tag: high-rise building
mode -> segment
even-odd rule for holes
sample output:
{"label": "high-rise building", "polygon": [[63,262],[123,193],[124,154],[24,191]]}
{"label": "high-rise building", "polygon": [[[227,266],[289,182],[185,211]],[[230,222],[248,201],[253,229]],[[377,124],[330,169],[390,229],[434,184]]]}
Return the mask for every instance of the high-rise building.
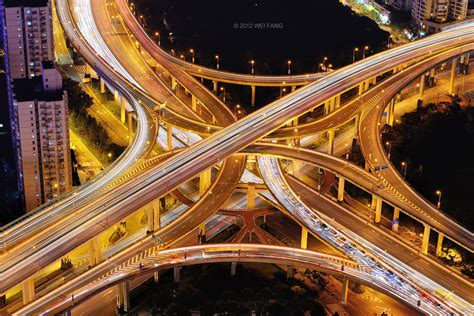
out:
{"label": "high-rise building", "polygon": [[67,93],[63,91],[61,75],[51,62],[42,62],[42,75],[29,79],[19,79],[13,80],[13,109],[17,116],[17,131],[16,138],[20,153],[18,158],[21,169],[20,179],[23,183],[23,188],[26,210],[31,210],[49,200],[71,189],[72,185],[68,122],[67,99]]}
{"label": "high-rise building", "polygon": [[53,60],[54,56],[53,30],[52,26],[51,5],[49,0],[4,0],[4,22],[5,44],[10,77],[13,79],[30,78],[41,75],[41,65],[42,61],[46,61]]}
{"label": "high-rise building", "polygon": [[452,22],[450,21],[462,20],[466,18],[467,12],[468,0],[412,0],[411,14],[414,21],[420,26],[427,25],[436,28],[440,28],[442,24]]}

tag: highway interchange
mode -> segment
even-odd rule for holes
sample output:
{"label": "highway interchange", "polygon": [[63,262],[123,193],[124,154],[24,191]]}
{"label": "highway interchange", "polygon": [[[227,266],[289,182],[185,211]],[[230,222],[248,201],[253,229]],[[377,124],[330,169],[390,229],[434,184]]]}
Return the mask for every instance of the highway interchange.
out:
{"label": "highway interchange", "polygon": [[[118,16],[113,3],[108,1],[73,0],[71,9],[67,1],[57,0],[56,5],[61,22],[69,39],[99,75],[133,107],[137,125],[133,140],[124,154],[102,175],[85,186],[26,217],[2,231],[2,245],[4,252],[0,260],[2,293],[93,237],[107,227],[217,164],[224,161],[213,183],[196,204],[169,224],[156,232],[167,247],[172,245],[191,232],[218,210],[240,181],[246,156],[235,154],[262,138],[270,139],[279,133],[285,138],[294,137],[294,128],[279,129],[294,118],[309,111],[326,100],[380,73],[414,61],[414,68],[429,67],[472,50],[471,44],[474,38],[474,28],[469,24],[374,56],[356,64],[327,74],[324,78],[309,84],[236,122],[232,112],[217,98],[192,77],[194,67],[181,64],[177,67],[174,59],[161,60],[165,55],[154,47],[149,47],[163,69],[163,76],[152,70],[141,58],[127,32],[120,31],[121,36],[105,36],[112,32],[110,18]],[[418,300],[422,300],[421,310],[434,314],[444,314],[448,311],[469,314],[473,312],[472,284],[439,278],[442,268],[435,267],[426,276],[416,270],[418,263],[407,266],[399,249],[384,256],[374,241],[360,231],[361,236],[348,233],[343,240],[350,240],[372,255],[368,256],[353,250],[344,249],[356,261],[372,268],[361,277],[374,286],[415,306]],[[380,162],[387,159],[378,139],[378,124],[384,108],[391,97],[418,74],[403,71],[370,89],[361,97],[302,129],[308,135],[338,126],[361,114],[359,123],[361,139],[364,153],[371,152]],[[448,218],[410,189],[393,168],[389,168],[382,174],[373,174],[356,170],[352,180],[370,190],[375,182],[397,190],[404,198],[393,198],[389,190],[379,190],[386,195],[385,199],[399,206],[468,249],[473,250],[473,234]],[[292,179],[285,180],[275,158],[258,158],[260,170],[269,189],[290,214],[298,204],[298,195],[311,197],[302,209],[330,212],[339,211],[336,206],[314,198],[312,192]],[[207,137],[171,157],[165,154],[152,165],[140,168],[140,173],[133,176],[125,176],[142,163],[156,140],[159,120],[187,131],[193,131]],[[104,262],[93,269],[96,274],[81,274],[75,282],[45,295],[40,304],[36,302],[28,305],[25,310],[46,307],[58,297],[89,283],[112,268],[112,262]],[[200,117],[161,80],[165,73],[175,78],[200,100],[214,119],[209,121],[209,116]],[[318,234],[333,240],[334,246],[343,246],[340,233],[332,234],[304,220],[304,215],[318,221],[305,211],[297,216],[293,214],[302,225]],[[348,167],[334,165],[332,155],[317,159],[315,164],[334,171],[337,175]],[[142,252],[154,247],[152,252],[161,251],[149,235],[135,246]],[[289,149],[283,155],[269,145],[268,155],[295,158],[295,151],[299,155],[304,149]],[[127,248],[115,256],[126,262],[137,253]],[[439,297],[435,290],[444,287],[456,293],[448,297]],[[168,112],[165,118],[152,111],[161,103]],[[249,147],[250,152],[260,154],[266,145]],[[281,187],[291,187],[286,193],[289,204],[282,200]],[[330,223],[340,231],[342,225],[354,232],[343,220],[337,223]],[[222,74],[212,72],[213,79]],[[262,250],[255,246],[249,252]],[[264,253],[254,256],[264,258]],[[117,7],[125,3],[120,0]]]}

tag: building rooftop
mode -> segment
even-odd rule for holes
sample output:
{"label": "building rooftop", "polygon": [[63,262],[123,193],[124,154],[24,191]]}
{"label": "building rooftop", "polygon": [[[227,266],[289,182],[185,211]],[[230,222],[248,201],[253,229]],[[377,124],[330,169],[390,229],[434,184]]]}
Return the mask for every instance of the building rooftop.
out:
{"label": "building rooftop", "polygon": [[7,7],[44,7],[48,5],[49,0],[4,0],[4,6]]}
{"label": "building rooftop", "polygon": [[30,79],[19,79],[13,80],[13,92],[15,95],[14,99],[20,102],[37,100],[42,101],[58,101],[62,100],[63,96],[63,90],[49,91],[45,91],[42,84],[42,80],[41,76]]}

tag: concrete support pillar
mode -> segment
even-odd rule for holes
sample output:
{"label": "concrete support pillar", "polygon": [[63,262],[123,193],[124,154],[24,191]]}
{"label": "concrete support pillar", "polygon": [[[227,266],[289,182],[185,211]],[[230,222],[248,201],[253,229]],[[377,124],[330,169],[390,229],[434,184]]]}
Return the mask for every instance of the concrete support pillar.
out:
{"label": "concrete support pillar", "polygon": [[123,282],[122,281],[123,305],[123,310],[126,312],[130,311],[130,303],[129,286],[129,282],[127,281]]}
{"label": "concrete support pillar", "polygon": [[180,272],[182,268],[183,267],[174,267],[173,276],[174,274],[174,281],[175,283],[179,283],[180,281]]}
{"label": "concrete support pillar", "polygon": [[218,82],[216,81],[212,81],[213,83],[213,92],[216,93],[218,92]]}
{"label": "concrete support pillar", "polygon": [[438,257],[442,255],[442,251],[443,245],[444,234],[440,233],[438,233],[438,236],[436,250],[436,256],[438,256]]}
{"label": "concrete support pillar", "polygon": [[200,173],[199,178],[199,194],[201,198],[210,187],[211,185],[211,175],[212,169],[210,168]]}
{"label": "concrete support pillar", "polygon": [[237,262],[232,262],[231,265],[231,276],[235,276],[236,274],[236,272]]}
{"label": "concrete support pillar", "polygon": [[131,143],[133,131],[133,112],[127,112],[128,126],[128,132],[129,140]]}
{"label": "concrete support pillar", "polygon": [[25,305],[35,300],[35,290],[34,279],[33,277],[29,277],[29,278],[23,281],[22,284],[22,288],[23,304]]}
{"label": "concrete support pillar", "polygon": [[369,86],[370,78],[369,80],[361,82],[359,85],[358,95],[362,95],[364,92],[368,90]]}
{"label": "concrete support pillar", "polygon": [[392,223],[392,231],[397,232],[398,232],[399,228],[399,223],[400,209],[395,207],[394,210],[393,218]]}
{"label": "concrete support pillar", "polygon": [[126,101],[124,97],[122,96],[120,101],[121,111],[121,123],[124,124],[125,124],[126,116]]}
{"label": "concrete support pillar", "polygon": [[199,235],[203,237],[203,241],[205,241],[206,229],[206,223],[204,222],[200,224],[198,228]]}
{"label": "concrete support pillar", "polygon": [[173,126],[169,125],[167,127],[167,151],[171,151],[173,148],[173,142],[172,131],[172,127]]}
{"label": "concrete support pillar", "polygon": [[296,86],[292,86],[291,88],[291,92],[292,92],[296,91],[297,87]]}
{"label": "concrete support pillar", "polygon": [[425,84],[425,79],[426,75],[427,74],[423,73],[420,78],[419,89],[419,96],[418,98],[420,104],[423,100]]}
{"label": "concrete support pillar", "polygon": [[100,93],[104,94],[106,92],[105,89],[105,82],[101,77],[100,80]]}
{"label": "concrete support pillar", "polygon": [[114,94],[113,92],[114,100],[114,101],[118,101],[119,97],[119,95],[118,91],[114,89]]}
{"label": "concrete support pillar", "polygon": [[101,249],[100,249],[98,237],[96,236],[89,240],[88,248],[89,256],[89,266],[93,266],[99,263],[101,259]]}
{"label": "concrete support pillar", "polygon": [[159,271],[155,271],[153,274],[155,284],[156,283],[160,282],[159,281]]}
{"label": "concrete support pillar", "polygon": [[247,196],[247,209],[251,210],[255,208],[255,198],[256,194],[255,190],[255,186],[253,183],[249,183],[248,185]]}
{"label": "concrete support pillar", "polygon": [[334,145],[335,135],[335,131],[336,130],[332,129],[327,132],[328,136],[328,154],[332,155],[334,151]]}
{"label": "concrete support pillar", "polygon": [[195,113],[197,110],[197,99],[193,94],[192,96],[192,109]]}
{"label": "concrete support pillar", "polygon": [[256,86],[253,86],[252,84],[251,89],[251,106],[254,106],[255,105],[256,95]]}
{"label": "concrete support pillar", "polygon": [[122,283],[120,283],[115,286],[116,290],[116,307],[117,311],[121,311],[123,308],[124,302],[123,298]]}
{"label": "concrete support pillar", "polygon": [[334,97],[334,108],[336,109],[340,107],[340,102],[341,96],[339,93],[338,95]]}
{"label": "concrete support pillar", "polygon": [[301,249],[307,249],[308,237],[308,230],[304,227],[302,227],[301,234]]}
{"label": "concrete support pillar", "polygon": [[454,86],[456,70],[457,58],[453,59],[452,64],[450,78],[450,80],[448,92],[451,95],[453,95],[454,91]]}
{"label": "concrete support pillar", "polygon": [[387,107],[387,124],[390,124],[388,125],[393,126],[394,120],[394,114],[395,104],[396,102],[394,98],[393,97],[390,101],[389,105]]}
{"label": "concrete support pillar", "polygon": [[382,199],[378,198],[376,198],[375,213],[375,223],[379,223],[381,220],[382,203]]}
{"label": "concrete support pillar", "polygon": [[346,278],[345,278],[342,283],[341,294],[341,304],[346,304],[347,300],[348,291],[349,285],[349,280]]}
{"label": "concrete support pillar", "polygon": [[153,215],[152,219],[153,225],[153,231],[159,230],[161,227],[161,220],[160,216],[161,216],[162,203],[164,202],[164,197],[162,201],[161,197],[160,199],[153,201],[152,205]]}
{"label": "concrete support pillar", "polygon": [[430,71],[429,76],[429,86],[434,86],[436,82],[436,68],[432,68]]}
{"label": "concrete support pillar", "polygon": [[172,82],[171,80],[172,85],[171,87],[174,92],[177,88],[177,81],[173,76],[172,78]]}
{"label": "concrete support pillar", "polygon": [[420,249],[421,254],[427,255],[428,251],[430,235],[430,226],[429,226],[426,224],[424,224],[424,230],[422,240],[421,251]]}
{"label": "concrete support pillar", "polygon": [[146,213],[147,211],[147,232],[153,232],[154,230],[154,214],[153,206],[147,206]]}
{"label": "concrete support pillar", "polygon": [[341,176],[339,176],[338,187],[338,195],[337,197],[338,201],[343,201],[344,197],[344,193],[345,179]]}

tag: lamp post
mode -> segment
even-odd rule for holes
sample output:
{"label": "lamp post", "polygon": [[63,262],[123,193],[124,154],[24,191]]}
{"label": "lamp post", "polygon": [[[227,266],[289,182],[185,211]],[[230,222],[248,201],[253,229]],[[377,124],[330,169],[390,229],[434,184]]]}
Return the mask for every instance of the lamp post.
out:
{"label": "lamp post", "polygon": [[218,71],[220,67],[219,60],[220,62],[219,58],[220,59],[219,55],[215,55],[216,63],[216,68]]}
{"label": "lamp post", "polygon": [[407,170],[407,164],[406,162],[402,162],[401,164],[402,166],[403,172],[403,176],[404,180],[406,178]]}
{"label": "lamp post", "polygon": [[288,67],[288,75],[291,75],[291,67],[292,61],[290,60],[289,59],[287,63]]}
{"label": "lamp post", "polygon": [[388,156],[387,154],[388,160],[390,160],[391,154],[392,143],[387,141],[386,144],[388,147]]}
{"label": "lamp post", "polygon": [[185,55],[181,54],[180,57],[183,61],[186,61]]}
{"label": "lamp post", "polygon": [[234,110],[234,113],[237,117],[237,111],[241,111],[239,110],[240,108],[240,104],[237,104]]}
{"label": "lamp post", "polygon": [[323,68],[326,72],[327,69],[326,68],[326,63],[328,59],[328,57],[324,57],[323,60]]}
{"label": "lamp post", "polygon": [[190,49],[190,53],[192,54],[192,62],[194,65],[195,61],[195,53],[194,49]]}
{"label": "lamp post", "polygon": [[370,47],[366,45],[363,50],[363,55],[362,59],[365,59],[366,50],[367,52],[369,48]]}
{"label": "lamp post", "polygon": [[356,52],[360,51],[359,50],[357,47],[353,49],[353,64],[355,62]]}
{"label": "lamp post", "polygon": [[255,60],[250,60],[251,68],[251,74],[254,75],[255,73],[255,66],[254,68],[255,64]]}
{"label": "lamp post", "polygon": [[438,190],[436,192],[437,197],[438,195],[437,208],[440,209],[441,205],[442,191]]}
{"label": "lamp post", "polygon": [[160,33],[159,32],[155,32],[155,37],[157,37],[157,40],[158,46],[161,46]]}
{"label": "lamp post", "polygon": [[221,87],[220,90],[222,91],[223,95],[223,101],[225,104],[226,98],[226,91],[224,87]]}

